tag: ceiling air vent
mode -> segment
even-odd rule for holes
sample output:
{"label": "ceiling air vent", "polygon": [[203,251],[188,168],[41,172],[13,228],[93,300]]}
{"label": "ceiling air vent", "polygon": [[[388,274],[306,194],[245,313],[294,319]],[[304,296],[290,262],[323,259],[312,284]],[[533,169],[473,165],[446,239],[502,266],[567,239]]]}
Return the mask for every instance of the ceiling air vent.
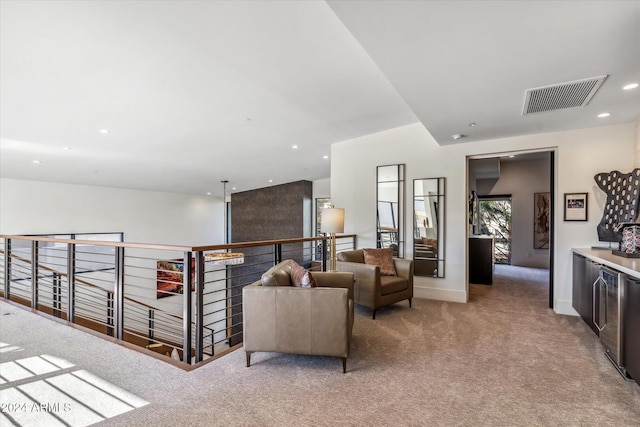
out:
{"label": "ceiling air vent", "polygon": [[525,100],[522,115],[551,111],[582,106],[586,106],[608,76],[606,75],[594,77],[529,89],[525,91]]}

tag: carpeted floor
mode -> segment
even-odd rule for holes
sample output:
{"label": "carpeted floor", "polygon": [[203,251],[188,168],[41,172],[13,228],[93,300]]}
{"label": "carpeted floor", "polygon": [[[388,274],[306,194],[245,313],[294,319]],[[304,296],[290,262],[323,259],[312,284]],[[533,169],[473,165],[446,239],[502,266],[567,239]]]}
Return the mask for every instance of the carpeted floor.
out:
{"label": "carpeted floor", "polygon": [[[94,374],[137,398],[135,407],[116,416],[105,416],[104,426],[343,426],[538,426],[572,426],[595,425],[637,426],[640,419],[640,386],[625,382],[605,357],[597,338],[579,318],[557,315],[547,308],[548,294],[545,270],[499,266],[493,286],[471,285],[471,301],[467,304],[415,299],[413,309],[405,302],[380,310],[373,321],[368,310],[357,308],[352,353],[344,375],[339,359],[270,353],[254,353],[251,367],[247,369],[243,350],[234,352],[190,373],[162,362],[3,303],[0,310],[17,314],[0,317],[0,341],[23,350],[2,352],[2,362],[43,354],[54,355]],[[22,384],[0,383],[0,395],[6,396],[8,389]]]}

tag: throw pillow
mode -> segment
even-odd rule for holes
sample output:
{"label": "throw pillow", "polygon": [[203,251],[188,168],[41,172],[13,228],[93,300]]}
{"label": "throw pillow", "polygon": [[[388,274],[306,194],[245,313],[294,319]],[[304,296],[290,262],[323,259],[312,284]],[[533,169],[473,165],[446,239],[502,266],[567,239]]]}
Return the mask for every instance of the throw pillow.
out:
{"label": "throw pillow", "polygon": [[311,273],[303,267],[296,263],[291,263],[291,281],[294,286],[308,288],[317,287],[317,284]]}
{"label": "throw pillow", "polygon": [[363,249],[365,264],[372,265],[376,265],[380,267],[380,271],[381,275],[392,276],[396,276],[396,272],[393,260],[393,248],[386,248],[384,249]]}

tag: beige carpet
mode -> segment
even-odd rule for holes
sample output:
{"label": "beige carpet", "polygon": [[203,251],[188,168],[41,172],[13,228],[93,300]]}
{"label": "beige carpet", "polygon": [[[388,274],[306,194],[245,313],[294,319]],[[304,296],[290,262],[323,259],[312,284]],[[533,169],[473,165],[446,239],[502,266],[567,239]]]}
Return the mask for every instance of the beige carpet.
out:
{"label": "beige carpet", "polygon": [[[357,309],[352,352],[344,375],[339,359],[269,353],[254,353],[251,367],[246,369],[244,352],[236,351],[192,372],[185,372],[148,357],[1,303],[2,312],[19,312],[13,315],[0,317],[0,341],[24,348],[20,357],[44,353],[63,358],[150,403],[104,421],[100,425],[117,426],[338,426],[488,426],[573,426],[594,425],[637,426],[640,419],[640,386],[624,381],[604,355],[598,340],[579,318],[556,315],[547,306],[546,271],[513,267],[498,269],[494,286],[471,285],[471,303],[461,304],[415,299],[413,309],[403,302],[379,311],[374,322],[367,309]],[[14,356],[2,352],[2,361]]]}

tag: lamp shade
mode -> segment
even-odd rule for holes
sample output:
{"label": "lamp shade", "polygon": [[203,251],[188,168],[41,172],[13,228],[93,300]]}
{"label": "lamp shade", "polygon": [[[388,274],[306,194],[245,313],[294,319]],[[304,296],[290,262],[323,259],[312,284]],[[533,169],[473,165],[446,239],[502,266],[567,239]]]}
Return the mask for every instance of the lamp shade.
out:
{"label": "lamp shade", "polygon": [[322,210],[321,223],[321,232],[328,233],[344,233],[344,208],[326,208]]}

